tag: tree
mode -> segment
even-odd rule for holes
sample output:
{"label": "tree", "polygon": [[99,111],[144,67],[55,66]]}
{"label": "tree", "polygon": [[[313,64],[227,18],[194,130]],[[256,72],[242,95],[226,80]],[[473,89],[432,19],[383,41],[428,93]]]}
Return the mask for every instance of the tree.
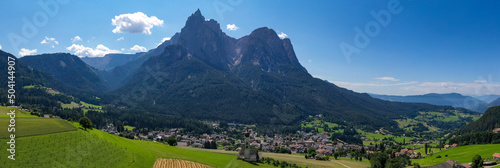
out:
{"label": "tree", "polygon": [[177,144],[177,139],[175,137],[171,136],[167,138],[167,143],[171,146],[176,146]]}
{"label": "tree", "polygon": [[335,160],[337,160],[337,159],[339,155],[339,153],[337,152],[335,152],[334,155]]}
{"label": "tree", "polygon": [[471,167],[472,168],[481,168],[483,165],[483,160],[480,155],[475,155],[472,160]]}
{"label": "tree", "polygon": [[84,117],[80,118],[79,122],[82,127],[86,129],[84,130],[87,130],[87,128],[92,129],[92,124],[91,120],[87,117]]}
{"label": "tree", "polygon": [[210,149],[217,149],[217,145],[215,141],[216,140],[212,140],[212,142],[210,144]]}
{"label": "tree", "polygon": [[371,168],[384,168],[387,166],[385,166],[388,159],[388,155],[382,152],[378,152],[374,154],[370,159]]}
{"label": "tree", "polygon": [[414,168],[421,168],[419,164],[418,163],[414,163]]}
{"label": "tree", "polygon": [[424,144],[425,150],[424,149],[426,156],[428,152],[428,144],[426,144],[428,143]]}
{"label": "tree", "polygon": [[312,157],[314,158],[316,155],[316,149],[314,147],[310,147],[308,150],[308,154]]}

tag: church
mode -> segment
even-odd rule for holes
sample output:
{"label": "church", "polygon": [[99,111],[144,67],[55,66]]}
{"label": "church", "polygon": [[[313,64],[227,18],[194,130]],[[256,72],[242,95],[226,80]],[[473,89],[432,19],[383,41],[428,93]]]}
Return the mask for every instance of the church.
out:
{"label": "church", "polygon": [[250,149],[250,132],[249,134],[248,132],[244,134],[245,138],[245,144],[241,151],[240,149],[238,156],[238,159],[249,162],[255,162],[259,160],[260,159],[259,157],[258,150],[256,149]]}

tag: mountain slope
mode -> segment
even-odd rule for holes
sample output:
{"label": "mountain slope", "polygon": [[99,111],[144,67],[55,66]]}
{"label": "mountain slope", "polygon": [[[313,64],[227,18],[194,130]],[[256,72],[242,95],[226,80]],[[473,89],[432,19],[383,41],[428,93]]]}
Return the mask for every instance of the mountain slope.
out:
{"label": "mountain slope", "polygon": [[166,46],[176,43],[178,39],[178,35],[176,34],[169,40],[167,40],[158,46],[158,47],[147,52],[141,52],[134,54],[119,54],[115,53],[111,54],[107,54],[103,57],[84,57],[80,59],[89,65],[100,70],[108,71],[113,69],[113,68],[125,65],[128,63],[136,61],[144,57],[149,58],[150,56],[157,55],[161,54]]}
{"label": "mountain slope", "polygon": [[438,94],[432,93],[430,94],[420,95],[404,96],[382,95],[374,94],[370,94],[372,97],[384,100],[392,101],[405,102],[428,103],[428,104],[439,105],[458,107],[461,107],[469,109],[480,112],[484,112],[483,107],[486,103],[478,99],[468,96],[464,96],[460,94],[456,93],[444,94]]}
{"label": "mountain slope", "polygon": [[500,95],[495,95],[491,94],[489,95],[484,95],[478,96],[474,96],[475,98],[483,101],[487,103],[490,103],[495,100],[499,98],[500,98]]}
{"label": "mountain slope", "polygon": [[[299,63],[293,50],[292,42],[288,39],[280,39],[274,30],[266,28],[260,28],[254,31],[250,35],[237,39],[229,37],[221,31],[218,23],[213,20],[206,20],[198,10],[188,18],[185,26],[182,30],[177,44],[167,46],[161,55],[153,56],[140,67],[127,79],[127,83],[107,97],[107,101],[116,104],[128,105],[134,108],[143,108],[149,111],[204,120],[214,120],[231,122],[254,123],[270,126],[277,125],[295,125],[309,115],[323,114],[327,120],[332,122],[359,126],[371,130],[383,127],[389,130],[398,130],[398,124],[392,120],[404,116],[417,116],[419,111],[453,110],[457,109],[449,106],[440,106],[418,103],[409,103],[391,102],[373,98],[366,94],[360,94],[312,77]],[[461,108],[457,110],[471,112]]]}
{"label": "mountain slope", "polygon": [[82,61],[76,56],[70,54],[62,53],[57,53],[55,54],[46,54],[31,56],[27,56],[20,58],[21,61],[33,68],[41,71],[53,77],[63,84],[77,88],[87,89],[93,91],[102,91],[107,90],[107,87],[103,80],[99,76],[98,71],[94,68],[88,65]]}
{"label": "mountain slope", "polygon": [[461,134],[465,133],[469,133],[486,131],[490,131],[496,128],[500,128],[500,106],[489,107],[488,109],[481,118],[459,129],[457,132]]}
{"label": "mountain slope", "polygon": [[156,48],[145,52],[133,54],[109,54],[103,57],[89,58],[83,58],[83,60],[93,66],[102,68],[99,74],[101,78],[105,81],[108,86],[110,90],[114,90],[120,87],[125,83],[126,79],[142,65],[148,59],[153,56],[159,55],[164,52],[165,47],[176,43],[179,39],[179,35],[177,32],[171,39],[164,42]]}
{"label": "mountain slope", "polygon": [[497,99],[488,104],[489,107],[498,106],[500,106],[500,98]]}
{"label": "mountain slope", "polygon": [[[48,94],[45,90],[35,89],[27,89],[23,87],[27,86],[34,85],[39,85],[71,95],[79,98],[84,101],[96,103],[95,94],[88,93],[88,90],[83,90],[73,87],[65,85],[60,82],[50,75],[35,69],[25,64],[21,60],[17,59],[15,66],[15,81],[16,99],[17,105],[21,104],[28,105],[26,104],[48,107],[59,107],[60,105],[57,101],[63,100],[65,96],[56,95]],[[7,57],[12,57],[16,58],[12,54],[4,52],[0,50],[0,68],[7,69]],[[7,83],[7,73],[0,73],[0,82]],[[7,95],[7,87],[0,87],[0,94]],[[7,102],[7,96],[3,97],[0,97],[0,102],[5,103]]]}

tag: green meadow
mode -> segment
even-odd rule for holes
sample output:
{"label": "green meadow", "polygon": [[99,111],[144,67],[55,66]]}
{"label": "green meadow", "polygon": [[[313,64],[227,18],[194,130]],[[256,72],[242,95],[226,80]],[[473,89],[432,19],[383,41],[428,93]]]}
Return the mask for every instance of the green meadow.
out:
{"label": "green meadow", "polygon": [[15,136],[18,137],[47,134],[52,133],[71,131],[75,131],[77,128],[71,124],[64,120],[60,119],[47,118],[43,118],[36,116],[30,115],[30,113],[25,111],[14,108],[11,108],[0,106],[0,126],[4,126],[6,129],[0,129],[0,138],[8,138],[11,133],[7,129],[8,125],[10,125],[11,117],[7,114],[11,110],[16,110],[15,121]]}
{"label": "green meadow", "polygon": [[[40,135],[53,133],[70,131],[74,131],[78,129],[66,121],[61,119],[44,118],[38,117],[34,118],[32,117],[27,118],[15,118],[15,136],[20,137],[36,135]],[[2,117],[0,119],[0,126],[8,127],[10,118]],[[10,134],[7,129],[0,129],[0,138],[7,138]]]}
{"label": "green meadow", "polygon": [[[481,155],[482,159],[488,158],[492,158],[493,153],[500,153],[500,144],[487,144],[485,145],[473,145],[461,146],[435,153],[433,155],[429,155],[422,159],[413,159],[412,162],[417,163],[421,165],[434,165],[442,163],[447,160],[455,160],[461,163],[470,163],[473,157],[477,154]],[[440,158],[437,157],[440,156]]]}
{"label": "green meadow", "polygon": [[[224,154],[201,151],[190,150],[177,147],[172,147],[159,142],[133,140],[127,139],[100,131],[96,129],[86,131],[81,128],[75,131],[16,138],[16,161],[10,161],[7,157],[8,152],[0,152],[0,165],[7,167],[107,167],[152,167],[157,158],[166,158],[186,160],[196,162],[215,167],[236,167],[240,168],[253,167],[272,167],[266,164],[252,164],[236,159],[235,155]],[[0,144],[4,144],[10,139],[0,139]],[[78,123],[73,123],[74,127],[79,127]],[[60,120],[66,122],[68,121]]]}

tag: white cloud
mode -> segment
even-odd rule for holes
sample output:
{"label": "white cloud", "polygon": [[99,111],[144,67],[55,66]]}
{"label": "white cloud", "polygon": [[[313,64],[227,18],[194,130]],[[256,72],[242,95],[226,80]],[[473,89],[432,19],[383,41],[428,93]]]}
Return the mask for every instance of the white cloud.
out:
{"label": "white cloud", "polygon": [[288,37],[288,35],[282,32],[278,35],[279,37],[279,38],[283,39]]}
{"label": "white cloud", "polygon": [[17,54],[22,57],[25,56],[32,55],[37,52],[37,49],[30,50],[25,48],[22,48],[20,52]]}
{"label": "white cloud", "polygon": [[168,40],[171,40],[171,37],[166,37],[162,39],[162,43]]}
{"label": "white cloud", "polygon": [[2,46],[0,44],[0,49],[2,49]]}
{"label": "white cloud", "polygon": [[117,41],[121,41],[124,40],[124,37],[121,37],[117,39]]}
{"label": "white cloud", "polygon": [[71,42],[74,43],[78,41],[82,41],[82,40],[80,36],[76,36],[73,38],[71,38]]}
{"label": "white cloud", "polygon": [[485,80],[475,80],[472,82],[477,83],[487,83],[487,81]]}
{"label": "white cloud", "polygon": [[233,31],[237,30],[238,29],[240,28],[238,27],[234,24],[227,24],[226,27],[226,29]]}
{"label": "white cloud", "polygon": [[171,40],[171,37],[165,37],[165,39],[164,37],[160,43],[157,43],[157,47],[158,46],[165,42],[166,41]]}
{"label": "white cloud", "polygon": [[145,47],[137,45],[135,45],[131,48],[130,49],[130,50],[144,52],[148,50],[145,48]]}
{"label": "white cloud", "polygon": [[312,60],[310,59],[308,59],[308,63],[312,63]]}
{"label": "white cloud", "polygon": [[56,47],[54,46],[59,44],[58,42],[58,40],[57,42],[55,38],[50,38],[46,36],[45,35],[45,40],[44,38],[41,42],[41,44],[46,44],[51,45],[52,48]]}
{"label": "white cloud", "polygon": [[116,26],[116,28],[111,32],[116,33],[142,33],[150,35],[151,33],[150,29],[154,27],[155,26],[159,26],[163,25],[164,21],[159,19],[155,16],[148,17],[147,15],[141,12],[135,12],[137,13],[130,14],[130,13],[126,14],[122,14],[117,16],[116,15],[114,19],[112,19],[112,25]]}
{"label": "white cloud", "polygon": [[379,78],[375,78],[375,79],[387,81],[395,81],[395,82],[400,80],[393,77],[377,77]]}
{"label": "white cloud", "polygon": [[70,51],[74,51],[74,54],[78,56],[85,57],[102,57],[107,54],[112,53],[121,53],[121,51],[109,49],[109,48],[101,44],[98,45],[95,49],[88,47],[86,47],[82,45],[72,44],[72,45],[66,48],[66,49]]}

